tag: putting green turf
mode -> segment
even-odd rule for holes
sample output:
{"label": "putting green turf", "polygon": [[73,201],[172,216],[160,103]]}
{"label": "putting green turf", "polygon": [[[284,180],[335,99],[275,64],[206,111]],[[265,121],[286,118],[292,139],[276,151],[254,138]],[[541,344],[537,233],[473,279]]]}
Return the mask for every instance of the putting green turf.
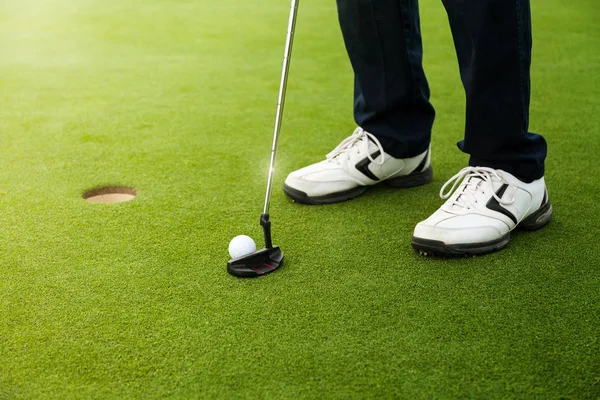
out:
{"label": "putting green turf", "polygon": [[[552,223],[537,233],[516,233],[508,249],[484,257],[452,259],[423,258],[412,251],[409,242],[414,224],[439,207],[438,188],[467,162],[455,146],[463,130],[464,101],[445,12],[439,0],[421,1],[426,67],[438,116],[433,136],[434,183],[409,190],[375,189],[348,203],[312,208],[289,202],[279,189],[287,172],[318,160],[352,130],[351,74],[338,28],[334,2],[302,0],[271,210],[274,242],[283,248],[287,264],[278,272],[256,280],[240,280],[225,274],[228,241],[237,234],[249,234],[262,244],[259,216],[262,208],[288,8],[287,1],[63,0],[6,0],[0,3],[0,399],[67,398],[506,398],[600,398],[600,292],[599,199],[600,13],[596,0],[533,2],[534,49],[531,129],[545,134],[550,146],[546,177],[555,211]],[[88,204],[80,197],[86,189],[113,184],[130,185],[140,192],[135,201],[113,205]]]}

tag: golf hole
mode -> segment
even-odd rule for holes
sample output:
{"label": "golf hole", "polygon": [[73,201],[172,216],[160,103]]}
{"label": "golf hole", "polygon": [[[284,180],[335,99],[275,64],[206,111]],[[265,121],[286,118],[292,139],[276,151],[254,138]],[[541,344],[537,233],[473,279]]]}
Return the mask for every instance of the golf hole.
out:
{"label": "golf hole", "polygon": [[87,201],[91,203],[102,203],[106,204],[115,203],[119,203],[129,201],[133,199],[137,196],[137,192],[133,188],[118,186],[110,186],[108,187],[104,187],[93,189],[84,193],[82,197]]}

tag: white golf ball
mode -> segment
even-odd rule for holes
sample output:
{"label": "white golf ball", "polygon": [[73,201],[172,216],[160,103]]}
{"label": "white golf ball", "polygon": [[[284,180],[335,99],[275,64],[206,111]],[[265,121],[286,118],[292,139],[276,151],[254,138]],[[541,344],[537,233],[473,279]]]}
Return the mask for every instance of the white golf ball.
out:
{"label": "white golf ball", "polygon": [[229,253],[233,260],[250,254],[256,252],[256,245],[252,238],[248,236],[244,235],[238,235],[231,240],[229,246]]}

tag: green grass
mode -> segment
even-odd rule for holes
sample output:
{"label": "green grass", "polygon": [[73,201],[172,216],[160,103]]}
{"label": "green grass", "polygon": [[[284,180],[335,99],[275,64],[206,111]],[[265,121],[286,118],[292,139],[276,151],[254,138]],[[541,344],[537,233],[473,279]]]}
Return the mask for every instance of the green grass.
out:
{"label": "green grass", "polygon": [[[439,207],[438,188],[467,162],[455,146],[463,130],[464,100],[445,12],[439,0],[421,1],[427,70],[438,115],[433,136],[434,183],[402,192],[380,187],[348,203],[310,208],[290,202],[277,188],[271,206],[274,241],[283,248],[288,264],[278,272],[257,280],[238,280],[226,274],[228,240],[241,232],[261,239],[258,221],[262,205],[288,9],[286,1],[82,0],[6,0],[0,3],[0,399],[75,398],[498,398],[583,399],[600,397],[600,284],[598,224],[600,129],[600,52],[599,7],[594,0],[533,2],[534,47],[531,130],[544,133],[550,146],[546,177],[555,211],[553,222],[539,233],[516,233],[507,250],[471,259],[426,259],[410,250],[413,225]],[[318,160],[353,129],[351,111],[352,77],[337,24],[334,2],[302,1],[276,177],[278,189],[289,171]],[[80,199],[85,190],[107,184],[131,185],[140,192],[136,201],[116,205],[93,205]]]}

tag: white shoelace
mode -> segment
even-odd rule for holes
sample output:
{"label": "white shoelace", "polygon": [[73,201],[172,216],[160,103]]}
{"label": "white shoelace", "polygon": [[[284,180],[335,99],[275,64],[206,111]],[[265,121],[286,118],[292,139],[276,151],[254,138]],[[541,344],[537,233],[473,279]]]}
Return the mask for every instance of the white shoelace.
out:
{"label": "white shoelace", "polygon": [[[466,209],[470,209],[473,203],[477,202],[475,195],[480,189],[484,195],[488,191],[501,205],[509,205],[514,203],[515,199],[507,200],[502,200],[495,192],[491,181],[494,179],[504,182],[495,169],[484,167],[465,167],[447,181],[442,187],[440,191],[440,198],[447,199],[456,191],[458,195],[451,205]],[[445,193],[446,188],[452,183],[451,189]],[[470,179],[463,179],[468,176]]]}
{"label": "white shoelace", "polygon": [[[342,141],[336,148],[326,155],[327,160],[331,161],[338,162],[342,155],[346,155],[346,159],[350,159],[350,154],[353,148],[359,151],[364,151],[371,162],[376,161],[372,157],[368,149],[370,139],[378,148],[382,156],[378,164],[382,165],[385,160],[385,153],[383,147],[375,136],[359,127],[355,129],[352,135]],[[362,149],[355,147],[362,144]]]}

